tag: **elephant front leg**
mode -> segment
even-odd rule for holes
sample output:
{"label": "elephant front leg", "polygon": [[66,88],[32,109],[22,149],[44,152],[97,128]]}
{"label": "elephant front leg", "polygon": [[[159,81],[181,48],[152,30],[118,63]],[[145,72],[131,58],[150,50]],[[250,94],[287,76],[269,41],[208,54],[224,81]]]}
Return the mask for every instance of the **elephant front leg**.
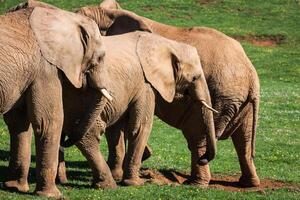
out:
{"label": "elephant front leg", "polygon": [[31,145],[32,129],[26,113],[25,108],[18,108],[11,111],[4,115],[4,119],[8,127],[10,135],[10,152],[9,169],[8,180],[4,183],[4,187],[10,190],[22,192],[28,192],[29,186],[27,180],[30,166],[31,154]]}
{"label": "elephant front leg", "polygon": [[252,109],[250,105],[245,108],[241,114],[243,120],[241,124],[237,130],[232,134],[232,140],[236,150],[238,156],[241,169],[242,175],[240,178],[239,183],[244,187],[256,187],[260,185],[260,180],[258,176],[257,175],[256,170],[251,153],[252,151],[252,138],[253,130],[252,132],[253,122]]}
{"label": "elephant front leg", "polygon": [[61,197],[61,193],[56,186],[55,181],[57,172],[59,148],[63,122],[63,112],[62,91],[62,87],[55,68],[49,68],[46,74],[42,72],[43,76],[37,77],[28,90],[27,98],[26,98],[28,113],[35,135],[36,155],[36,186],[35,193],[42,196],[59,198]]}
{"label": "elephant front leg", "polygon": [[183,132],[188,144],[188,147],[191,153],[191,177],[187,180],[183,184],[196,185],[202,187],[207,187],[209,184],[211,178],[210,167],[209,169],[209,164],[198,164],[199,158],[206,153],[207,149],[206,142],[206,138],[205,134],[199,133],[199,130],[194,130],[194,125],[190,125],[190,127],[187,122],[185,128]]}
{"label": "elephant front leg", "polygon": [[[191,156],[191,178],[186,181],[185,184],[194,185],[196,185],[202,187],[207,187],[209,184],[211,178],[210,167],[209,169],[209,164],[198,164],[199,157],[199,153],[192,153]],[[201,155],[203,155],[205,153],[206,147],[199,149]]]}
{"label": "elephant front leg", "polygon": [[112,173],[114,180],[119,181],[121,181],[123,176],[123,163],[125,155],[126,148],[125,147],[125,141],[123,127],[124,121],[122,120],[116,123],[108,128],[105,133],[109,151],[107,163]]}
{"label": "elephant front leg", "polygon": [[76,145],[80,150],[87,160],[92,170],[93,174],[93,181],[92,186],[95,188],[108,189],[112,189],[117,187],[116,183],[114,180],[110,170],[100,151],[99,146],[100,139],[99,130],[95,130],[94,128],[91,128],[88,133],[86,133],[84,137]]}
{"label": "elephant front leg", "polygon": [[144,98],[139,99],[139,101],[134,104],[129,113],[129,118],[128,127],[126,130],[126,134],[128,134],[128,149],[127,153],[125,157],[124,171],[123,180],[123,184],[129,186],[134,186],[143,185],[144,181],[139,177],[139,170],[141,166],[142,158],[149,136],[151,132],[153,121],[154,109],[155,105],[154,102],[154,94],[148,94],[153,96],[148,96],[144,95]]}
{"label": "elephant front leg", "polygon": [[210,167],[209,169],[209,164],[198,164],[199,158],[204,154],[206,150],[206,146],[202,147],[195,149],[194,147],[192,151],[191,149],[191,177],[187,180],[184,183],[184,184],[195,185],[202,187],[207,187],[209,184],[211,178]]}

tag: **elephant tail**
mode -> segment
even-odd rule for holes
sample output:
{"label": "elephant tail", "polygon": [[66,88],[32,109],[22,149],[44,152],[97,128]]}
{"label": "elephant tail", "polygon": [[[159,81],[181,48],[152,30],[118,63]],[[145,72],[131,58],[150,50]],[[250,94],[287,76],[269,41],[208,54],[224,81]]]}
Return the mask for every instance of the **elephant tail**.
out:
{"label": "elephant tail", "polygon": [[260,88],[259,79],[256,71],[252,64],[251,66],[252,66],[253,71],[252,76],[252,87],[250,93],[250,101],[252,105],[253,113],[252,112],[253,117],[252,126],[252,130],[251,147],[251,157],[254,158],[255,156],[255,149],[256,135],[258,120],[259,107],[260,97]]}
{"label": "elephant tail", "polygon": [[252,102],[253,114],[252,132],[251,145],[251,157],[254,158],[255,156],[255,147],[256,135],[258,120],[259,104],[259,98],[254,98]]}

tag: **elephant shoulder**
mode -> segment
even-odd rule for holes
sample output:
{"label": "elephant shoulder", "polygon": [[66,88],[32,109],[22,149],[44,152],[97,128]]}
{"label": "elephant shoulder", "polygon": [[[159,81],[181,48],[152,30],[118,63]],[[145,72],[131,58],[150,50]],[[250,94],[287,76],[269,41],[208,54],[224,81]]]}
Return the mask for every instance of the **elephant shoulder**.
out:
{"label": "elephant shoulder", "polygon": [[22,53],[26,53],[26,50],[30,50],[33,51],[38,48],[38,46],[35,39],[33,32],[31,29],[29,21],[30,16],[33,10],[32,8],[28,8],[30,9],[25,9],[21,10],[11,13],[7,13],[6,15],[0,16],[0,35],[1,35],[0,39],[2,46],[6,46],[8,47],[22,49]]}

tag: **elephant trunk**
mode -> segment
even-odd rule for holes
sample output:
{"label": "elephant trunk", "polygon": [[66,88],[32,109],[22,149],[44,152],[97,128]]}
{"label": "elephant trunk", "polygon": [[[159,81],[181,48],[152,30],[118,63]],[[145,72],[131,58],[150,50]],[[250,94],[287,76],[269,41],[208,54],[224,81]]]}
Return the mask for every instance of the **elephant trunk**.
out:
{"label": "elephant trunk", "polygon": [[79,141],[80,141],[93,125],[97,118],[98,117],[99,117],[105,106],[110,97],[108,98],[103,94],[99,93],[99,91],[93,91],[95,96],[94,101],[95,99],[95,101],[88,105],[87,109],[84,116],[79,122],[77,126],[73,131],[66,141],[62,141],[61,144],[62,147],[69,147],[75,144]]}
{"label": "elephant trunk", "polygon": [[207,134],[206,138],[207,148],[205,154],[200,157],[197,163],[203,165],[208,163],[209,161],[213,160],[216,154],[216,140],[214,122],[213,116],[213,112],[218,112],[212,108],[211,105],[211,101],[209,92],[206,81],[204,80],[199,79],[194,82],[194,87],[192,91],[194,99],[195,99],[198,104],[202,107],[203,127],[204,127],[203,131]]}
{"label": "elephant trunk", "polygon": [[80,141],[93,125],[96,120],[100,115],[104,109],[108,101],[112,101],[113,99],[109,92],[106,89],[105,85],[108,85],[107,80],[109,80],[106,76],[108,72],[102,67],[95,67],[92,73],[88,73],[87,83],[88,87],[93,88],[88,91],[90,93],[81,95],[91,95],[92,102],[89,102],[89,105],[87,105],[87,108],[83,117],[80,121],[76,128],[71,135],[66,141],[61,144],[64,147],[69,147],[75,144]]}

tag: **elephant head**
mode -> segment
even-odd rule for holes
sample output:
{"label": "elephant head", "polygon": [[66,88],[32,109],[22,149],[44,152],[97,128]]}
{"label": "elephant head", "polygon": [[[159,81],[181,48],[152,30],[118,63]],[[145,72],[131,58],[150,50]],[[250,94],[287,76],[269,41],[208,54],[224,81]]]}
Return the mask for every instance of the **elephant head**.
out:
{"label": "elephant head", "polygon": [[[124,10],[121,10],[119,6],[117,7],[110,4],[106,5],[106,0],[99,6],[89,7],[84,7],[75,12],[77,13],[86,16],[94,20],[97,24],[103,36],[104,35],[113,35],[122,34],[135,31],[137,30],[151,32],[151,28],[137,15],[132,12]],[[115,7],[119,9],[111,9],[111,7]]]}
{"label": "elephant head", "polygon": [[141,33],[137,43],[137,53],[146,79],[158,92],[165,101],[172,102],[176,93],[187,94],[202,107],[202,116],[200,115],[203,119],[204,130],[207,134],[207,151],[198,161],[200,165],[208,162],[214,158],[216,151],[216,146],[215,131],[212,111],[216,111],[211,108],[211,102],[210,95],[197,51],[194,47],[185,44],[172,41],[154,34]]}
{"label": "elephant head", "polygon": [[101,8],[110,9],[121,9],[121,7],[117,1],[113,0],[105,0],[101,2],[100,5]]}
{"label": "elephant head", "polygon": [[[42,56],[51,64],[61,70],[74,87],[79,88],[83,87],[83,80],[87,79],[87,81],[92,88],[102,93],[103,96],[111,100],[111,97],[103,86],[94,83],[98,81],[92,78],[92,74],[96,73],[100,70],[105,52],[103,42],[98,28],[94,21],[86,17],[58,9],[35,7],[32,12],[29,21],[32,29],[40,48]],[[86,133],[96,118],[100,114],[103,102],[100,94],[97,99],[97,100],[84,117],[76,131]]]}

